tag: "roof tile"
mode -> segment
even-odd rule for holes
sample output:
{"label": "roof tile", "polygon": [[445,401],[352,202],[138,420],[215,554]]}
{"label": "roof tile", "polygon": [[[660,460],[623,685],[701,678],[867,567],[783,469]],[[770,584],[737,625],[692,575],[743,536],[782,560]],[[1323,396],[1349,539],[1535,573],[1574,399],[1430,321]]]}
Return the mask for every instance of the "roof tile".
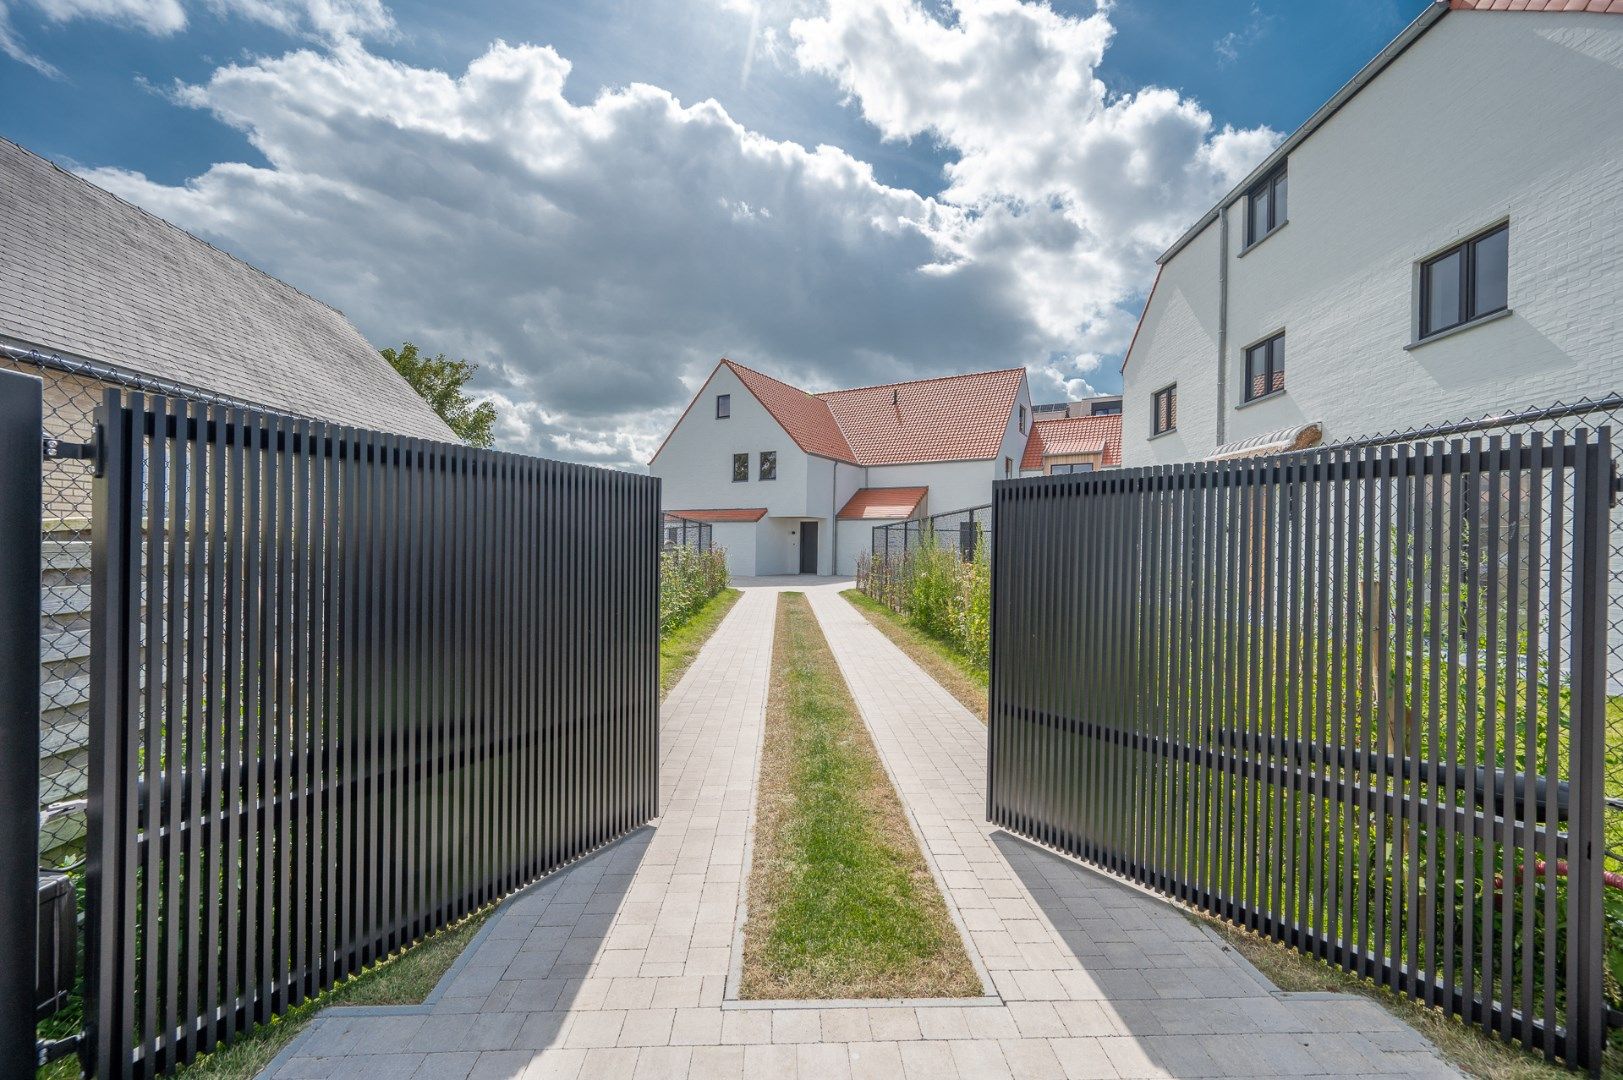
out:
{"label": "roof tile", "polygon": [[339,311],[7,140],[0,138],[0,234],[7,239],[0,253],[0,335],[34,348],[91,360],[146,377],[188,385],[273,410],[445,441],[456,437]]}
{"label": "roof tile", "polygon": [[923,486],[907,487],[880,487],[858,489],[838,513],[837,517],[844,520],[895,519],[912,517],[927,493],[929,488]]}
{"label": "roof tile", "polygon": [[1034,423],[1022,457],[1021,468],[1025,472],[1042,469],[1044,457],[1102,452],[1104,466],[1118,466],[1121,462],[1121,413],[1106,415],[1041,420]]}
{"label": "roof tile", "polygon": [[672,510],[664,511],[667,515],[699,521],[714,522],[751,522],[758,521],[766,515],[767,509],[763,507],[755,508],[729,508]]}
{"label": "roof tile", "polygon": [[1024,376],[1024,368],[1008,369],[836,391],[817,395],[827,403],[860,464],[881,464],[990,459],[998,455]]}

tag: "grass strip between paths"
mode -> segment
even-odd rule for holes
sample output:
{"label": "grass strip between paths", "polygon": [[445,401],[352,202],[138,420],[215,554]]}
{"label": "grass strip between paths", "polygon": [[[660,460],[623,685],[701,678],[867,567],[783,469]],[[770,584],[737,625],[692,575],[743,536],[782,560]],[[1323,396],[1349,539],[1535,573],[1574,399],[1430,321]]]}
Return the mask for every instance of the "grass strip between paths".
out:
{"label": "grass strip between paths", "polygon": [[988,673],[953,646],[909,624],[904,617],[857,589],[844,590],[841,595],[969,711],[985,724],[988,714]]}
{"label": "grass strip between paths", "polygon": [[916,998],[977,996],[982,992],[980,981],[805,595],[791,592],[780,595],[760,775],[744,949],[741,997],[752,999]]}
{"label": "grass strip between paths", "polygon": [[739,589],[726,588],[707,601],[685,621],[661,636],[659,658],[660,694],[662,699],[676,683],[691,665],[701,649],[742,594]]}

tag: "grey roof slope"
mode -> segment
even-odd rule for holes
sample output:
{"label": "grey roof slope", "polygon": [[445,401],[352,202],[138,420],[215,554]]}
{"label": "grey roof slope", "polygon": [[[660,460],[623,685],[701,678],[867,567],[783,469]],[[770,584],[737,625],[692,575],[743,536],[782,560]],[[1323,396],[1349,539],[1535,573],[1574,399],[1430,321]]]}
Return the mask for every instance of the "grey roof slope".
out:
{"label": "grey roof slope", "polygon": [[183,383],[273,410],[414,436],[454,442],[455,435],[339,311],[0,137],[0,334],[44,351],[64,353],[153,378]]}

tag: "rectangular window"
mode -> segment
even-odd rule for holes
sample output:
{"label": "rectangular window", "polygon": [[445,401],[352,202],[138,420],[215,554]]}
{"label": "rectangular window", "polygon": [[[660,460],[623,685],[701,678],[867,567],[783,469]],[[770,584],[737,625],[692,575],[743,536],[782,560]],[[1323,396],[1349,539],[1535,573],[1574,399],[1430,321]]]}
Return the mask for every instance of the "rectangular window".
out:
{"label": "rectangular window", "polygon": [[1027,412],[1026,408],[1023,404],[1018,407],[1018,419],[1019,431],[1022,435],[1026,433],[1027,419]]}
{"label": "rectangular window", "polygon": [[1055,464],[1050,467],[1050,475],[1063,475],[1094,472],[1095,467],[1093,463],[1082,462],[1078,463]]}
{"label": "rectangular window", "polygon": [[1275,171],[1252,187],[1247,194],[1246,247],[1256,243],[1287,222],[1287,167],[1282,163]]}
{"label": "rectangular window", "polygon": [[776,451],[762,451],[759,456],[759,480],[774,480],[776,476]]}
{"label": "rectangular window", "polygon": [[749,472],[749,455],[745,453],[736,453],[732,459],[733,463],[732,476],[733,482],[744,482],[748,480]]}
{"label": "rectangular window", "polygon": [[1506,223],[1470,239],[1422,263],[1420,275],[1420,322],[1419,337],[1423,338],[1504,309],[1508,306],[1508,227]]}
{"label": "rectangular window", "polygon": [[1012,478],[1013,474],[1013,465],[1012,458],[1005,457],[1004,462],[1004,470],[1005,478]]}
{"label": "rectangular window", "polygon": [[1176,385],[1174,384],[1156,392],[1153,396],[1152,436],[1176,430]]}
{"label": "rectangular window", "polygon": [[1246,377],[1244,397],[1247,402],[1284,390],[1285,384],[1284,366],[1285,344],[1285,335],[1281,333],[1245,350]]}
{"label": "rectangular window", "polygon": [[716,398],[716,418],[721,419],[725,419],[730,417],[730,394],[719,394]]}

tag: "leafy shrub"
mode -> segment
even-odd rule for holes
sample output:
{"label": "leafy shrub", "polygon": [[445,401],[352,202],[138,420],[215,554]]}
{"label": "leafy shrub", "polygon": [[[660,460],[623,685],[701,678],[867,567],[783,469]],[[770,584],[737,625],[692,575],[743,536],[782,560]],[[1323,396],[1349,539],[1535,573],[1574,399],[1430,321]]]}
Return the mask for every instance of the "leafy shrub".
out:
{"label": "leafy shrub", "polygon": [[665,633],[685,621],[727,586],[729,580],[724,549],[714,548],[704,551],[684,546],[673,546],[662,551],[660,557],[660,630]]}
{"label": "leafy shrub", "polygon": [[939,545],[927,531],[918,546],[901,554],[861,555],[858,562],[858,587],[869,596],[901,613],[911,625],[959,650],[975,664],[983,667],[988,663],[990,644],[990,581],[989,546],[978,538],[973,560],[964,562],[955,545]]}

